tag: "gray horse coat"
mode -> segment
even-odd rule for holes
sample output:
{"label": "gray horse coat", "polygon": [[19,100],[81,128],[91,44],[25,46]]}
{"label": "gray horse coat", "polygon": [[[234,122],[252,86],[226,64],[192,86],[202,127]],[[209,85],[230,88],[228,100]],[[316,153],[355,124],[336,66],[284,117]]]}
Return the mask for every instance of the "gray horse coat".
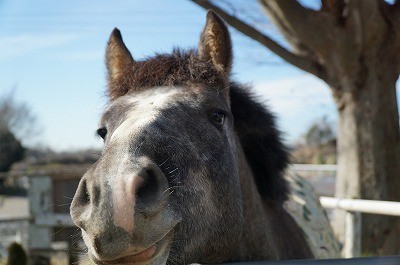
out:
{"label": "gray horse coat", "polygon": [[143,61],[135,61],[124,44],[120,32],[115,28],[107,46],[108,92],[110,102],[103,115],[98,133],[104,140],[104,149],[101,157],[82,178],[71,207],[71,214],[74,222],[80,228],[91,259],[98,264],[161,264],[216,263],[227,261],[310,258],[312,254],[299,228],[283,207],[288,191],[287,183],[282,175],[288,163],[287,151],[281,140],[272,114],[243,87],[229,80],[232,57],[230,37],[227,28],[220,18],[210,11],[196,52],[175,50],[172,54],[160,54]]}

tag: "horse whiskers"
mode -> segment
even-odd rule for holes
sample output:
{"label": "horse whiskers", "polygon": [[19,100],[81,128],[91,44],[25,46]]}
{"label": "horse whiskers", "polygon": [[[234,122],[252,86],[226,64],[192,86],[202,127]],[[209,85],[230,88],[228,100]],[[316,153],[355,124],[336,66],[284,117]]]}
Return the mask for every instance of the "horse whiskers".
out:
{"label": "horse whiskers", "polygon": [[140,151],[140,150],[144,143],[144,139],[135,149],[133,152],[136,156]]}
{"label": "horse whiskers", "polygon": [[60,207],[68,206],[72,205],[69,203],[64,204],[53,205],[51,206]]}
{"label": "horse whiskers", "polygon": [[[83,240],[79,239],[74,241],[70,244],[70,245],[67,251],[68,253],[72,253],[72,249],[74,246],[75,244],[78,248],[78,243],[81,242],[83,242]],[[86,253],[88,249],[87,248],[88,247],[83,248],[82,251],[84,251]]]}
{"label": "horse whiskers", "polygon": [[164,162],[157,166],[159,166],[160,167],[164,165],[169,159],[168,157]]}
{"label": "horse whiskers", "polygon": [[[181,182],[176,180],[178,180],[178,177],[176,177],[174,176],[176,175],[172,175],[168,177],[172,178],[174,179],[171,180],[171,183],[181,184]],[[174,178],[172,177],[174,177],[176,178]]]}
{"label": "horse whiskers", "polygon": [[174,186],[172,186],[163,191],[163,194],[166,193],[171,190],[174,191],[173,189],[181,187],[181,184],[180,186],[178,185]]}
{"label": "horse whiskers", "polygon": [[67,226],[62,226],[62,227],[50,235],[52,235],[53,236],[59,233],[65,229],[69,227]]}
{"label": "horse whiskers", "polygon": [[171,171],[167,173],[170,174],[171,174],[177,170],[179,169],[177,168],[176,168]]}
{"label": "horse whiskers", "polygon": [[[71,226],[65,225],[64,225],[59,228],[61,229],[59,229],[53,233],[51,234],[53,235],[57,235],[55,234],[59,233],[64,230],[70,227]],[[77,228],[74,233],[75,234],[79,231],[79,228]],[[70,235],[72,236],[76,236],[78,235]],[[65,221],[67,220],[66,218]]]}

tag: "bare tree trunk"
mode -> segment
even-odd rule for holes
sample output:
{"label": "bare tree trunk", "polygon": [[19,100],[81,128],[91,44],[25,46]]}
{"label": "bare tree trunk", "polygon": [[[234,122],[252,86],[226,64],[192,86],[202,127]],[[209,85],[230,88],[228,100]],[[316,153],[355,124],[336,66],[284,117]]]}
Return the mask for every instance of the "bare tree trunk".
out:
{"label": "bare tree trunk", "polygon": [[[400,200],[400,194],[399,190],[400,184],[400,148],[399,119],[396,96],[396,76],[390,73],[390,68],[382,67],[376,68],[370,67],[374,64],[368,64],[368,71],[365,76],[363,82],[359,82],[361,78],[353,79],[359,81],[340,80],[340,96],[336,95],[339,113],[338,140],[338,162],[339,168],[336,181],[336,197],[343,198],[359,198],[377,200]],[[362,250],[368,252],[374,252],[381,249],[385,241],[395,226],[396,218],[364,214],[362,218]],[[334,224],[339,236],[343,236],[344,226],[344,218],[343,213],[337,213]],[[384,253],[388,254],[399,254],[397,253]]]}

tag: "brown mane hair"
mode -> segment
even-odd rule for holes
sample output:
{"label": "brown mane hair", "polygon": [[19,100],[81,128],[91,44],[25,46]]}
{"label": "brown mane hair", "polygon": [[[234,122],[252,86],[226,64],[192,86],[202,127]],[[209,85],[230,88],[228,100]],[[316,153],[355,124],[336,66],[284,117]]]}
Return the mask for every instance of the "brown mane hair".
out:
{"label": "brown mane hair", "polygon": [[109,97],[113,99],[133,91],[145,90],[147,88],[159,86],[191,86],[194,84],[199,84],[211,88],[217,88],[222,89],[228,86],[228,81],[225,76],[219,71],[216,68],[212,63],[199,59],[197,55],[193,50],[185,51],[175,48],[172,54],[159,54],[141,61],[137,61],[133,64],[125,65],[124,73],[111,83],[109,79]]}

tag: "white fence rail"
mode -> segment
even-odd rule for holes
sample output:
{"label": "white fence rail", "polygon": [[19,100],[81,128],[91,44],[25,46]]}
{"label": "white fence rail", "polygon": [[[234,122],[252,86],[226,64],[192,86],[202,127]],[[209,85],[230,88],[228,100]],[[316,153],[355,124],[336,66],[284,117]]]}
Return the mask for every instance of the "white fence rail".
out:
{"label": "white fence rail", "polygon": [[[325,208],[344,210],[346,212],[345,229],[345,239],[343,253],[346,258],[357,257],[361,255],[361,213],[396,216],[400,216],[400,202],[384,201],[353,199],[345,199],[321,196],[320,199],[321,205]],[[337,165],[324,165],[302,164],[294,164],[289,168],[293,171],[298,172],[302,172],[306,171],[311,172],[337,172]]]}
{"label": "white fence rail", "polygon": [[342,199],[329,197],[325,197],[321,196],[320,199],[321,205],[325,208],[339,209],[347,211],[383,215],[400,216],[400,202],[384,201],[367,200],[357,199]]}
{"label": "white fence rail", "polygon": [[321,204],[324,208],[339,209],[346,211],[345,230],[345,239],[343,253],[346,258],[360,256],[361,252],[361,213],[363,213],[396,216],[400,216],[400,202],[384,201],[353,199],[343,199],[328,197],[320,197]]}
{"label": "white fence rail", "polygon": [[296,171],[318,171],[316,172],[325,171],[331,171],[336,172],[337,170],[337,165],[329,165],[323,164],[325,165],[306,164],[292,164],[290,167],[291,170]]}

